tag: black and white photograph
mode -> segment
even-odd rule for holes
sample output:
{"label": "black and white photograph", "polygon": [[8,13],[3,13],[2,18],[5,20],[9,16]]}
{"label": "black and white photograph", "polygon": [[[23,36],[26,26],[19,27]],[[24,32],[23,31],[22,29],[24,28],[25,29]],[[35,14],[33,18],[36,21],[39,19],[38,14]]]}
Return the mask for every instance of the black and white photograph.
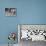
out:
{"label": "black and white photograph", "polygon": [[5,8],[5,16],[16,16],[16,8]]}

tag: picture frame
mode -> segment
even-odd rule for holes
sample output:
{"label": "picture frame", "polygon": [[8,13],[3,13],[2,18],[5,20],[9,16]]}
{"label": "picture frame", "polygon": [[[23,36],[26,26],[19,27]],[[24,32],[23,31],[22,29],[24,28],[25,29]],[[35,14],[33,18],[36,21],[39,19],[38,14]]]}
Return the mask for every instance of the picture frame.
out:
{"label": "picture frame", "polygon": [[16,16],[16,8],[5,8],[5,16]]}

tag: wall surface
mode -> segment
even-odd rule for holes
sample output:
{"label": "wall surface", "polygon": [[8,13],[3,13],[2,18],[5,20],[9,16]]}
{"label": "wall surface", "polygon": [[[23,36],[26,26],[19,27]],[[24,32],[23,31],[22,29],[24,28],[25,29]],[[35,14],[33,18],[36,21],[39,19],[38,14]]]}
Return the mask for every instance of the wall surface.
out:
{"label": "wall surface", "polygon": [[[0,0],[0,44],[7,44],[8,43],[8,39],[7,39],[9,32],[16,32],[17,33],[18,32],[17,28],[17,24],[46,24],[46,0]],[[5,8],[13,8],[11,7],[16,8],[17,8],[17,16],[15,17],[6,17],[5,14]],[[17,40],[16,41],[17,43]]]}

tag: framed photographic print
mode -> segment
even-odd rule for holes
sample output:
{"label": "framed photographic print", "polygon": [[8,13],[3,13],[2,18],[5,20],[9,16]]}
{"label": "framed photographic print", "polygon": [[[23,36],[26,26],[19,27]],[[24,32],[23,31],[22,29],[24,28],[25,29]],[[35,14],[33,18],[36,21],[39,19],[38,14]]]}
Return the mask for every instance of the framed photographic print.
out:
{"label": "framed photographic print", "polygon": [[5,8],[5,16],[16,16],[16,8]]}

